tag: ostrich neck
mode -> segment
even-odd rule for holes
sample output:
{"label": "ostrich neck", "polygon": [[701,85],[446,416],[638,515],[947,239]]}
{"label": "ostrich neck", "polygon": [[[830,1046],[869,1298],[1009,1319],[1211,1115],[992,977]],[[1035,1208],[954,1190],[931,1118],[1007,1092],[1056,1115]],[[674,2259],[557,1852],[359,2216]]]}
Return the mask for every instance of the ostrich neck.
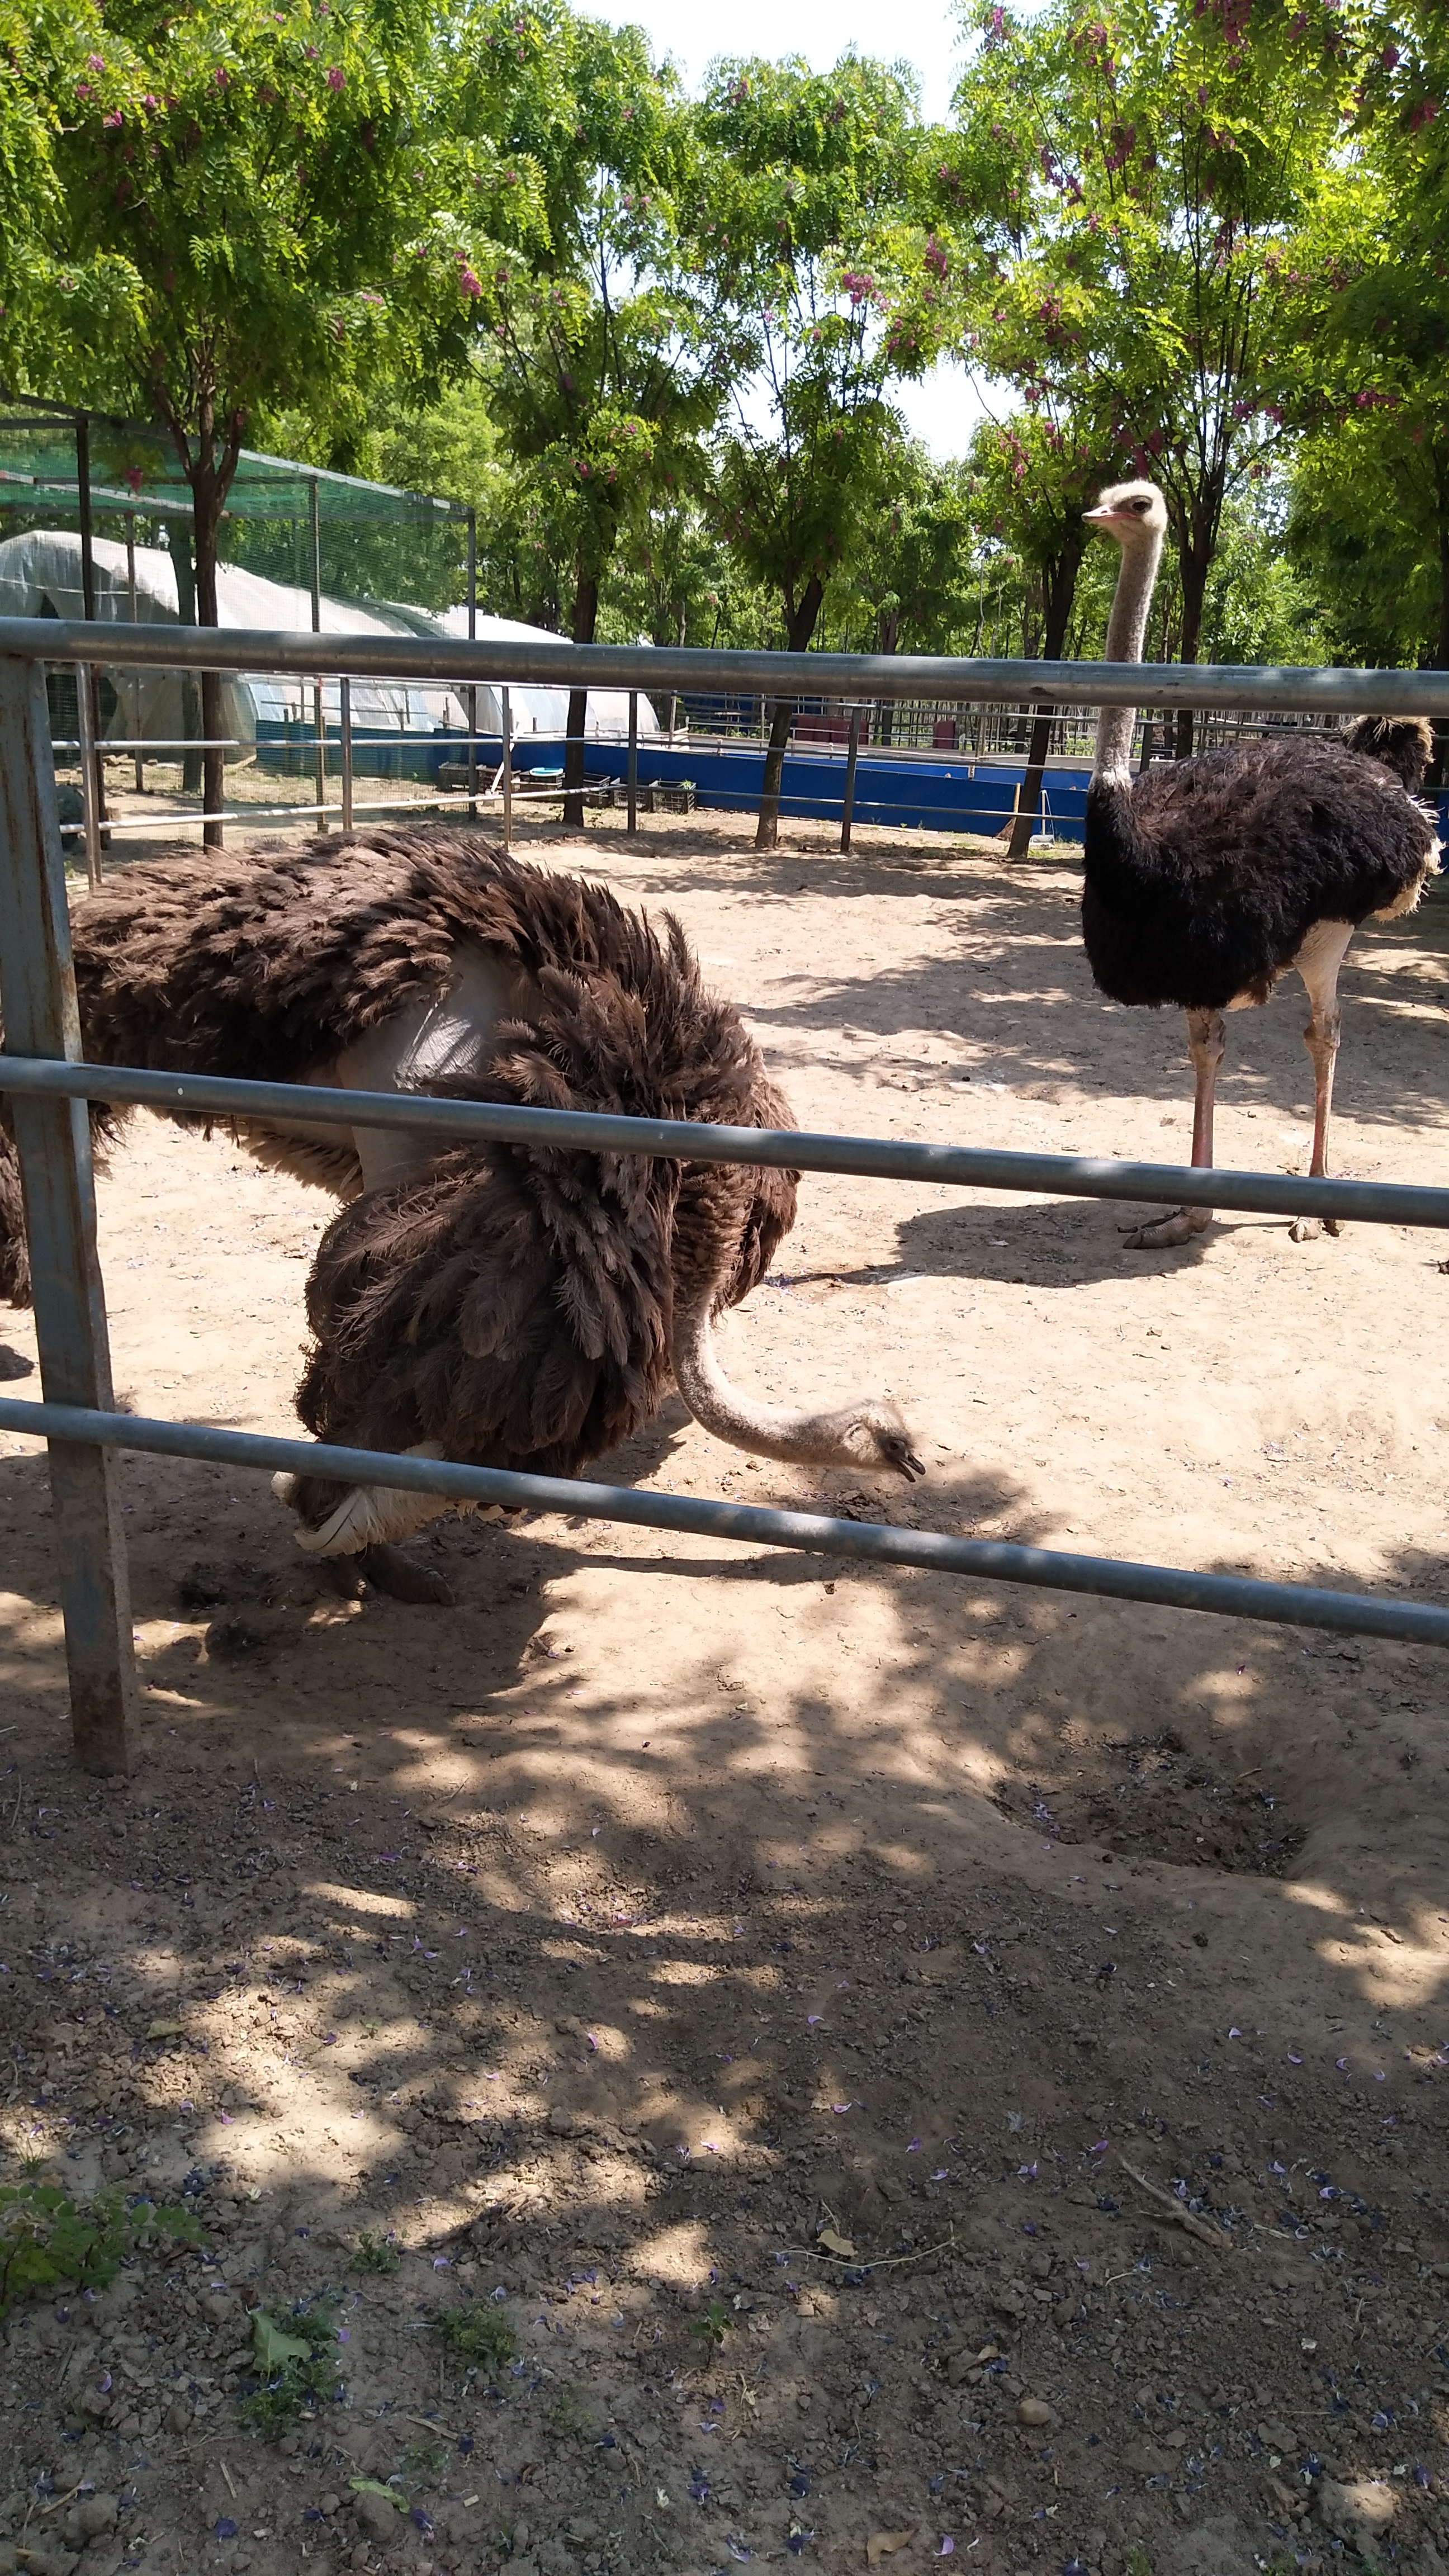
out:
{"label": "ostrich neck", "polygon": [[694,1418],[713,1435],[748,1452],[790,1463],[860,1465],[861,1461],[846,1437],[858,1418],[851,1408],[815,1413],[768,1406],[744,1394],[726,1377],[714,1342],[712,1317],[707,1299],[675,1311],[670,1353],[678,1392]]}
{"label": "ostrich neck", "polygon": [[[1135,664],[1142,661],[1148,615],[1156,581],[1161,552],[1161,537],[1153,535],[1144,542],[1122,544],[1120,565],[1108,624],[1104,659]],[[1131,776],[1131,745],[1136,709],[1130,706],[1106,706],[1100,710],[1093,777],[1114,784],[1129,784]]]}

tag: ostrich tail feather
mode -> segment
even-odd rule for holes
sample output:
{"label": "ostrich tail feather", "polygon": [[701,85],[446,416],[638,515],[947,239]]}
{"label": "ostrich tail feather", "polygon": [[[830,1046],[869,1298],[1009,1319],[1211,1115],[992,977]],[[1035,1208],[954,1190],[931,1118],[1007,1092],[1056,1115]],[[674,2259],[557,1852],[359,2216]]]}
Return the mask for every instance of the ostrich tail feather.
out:
{"label": "ostrich tail feather", "polygon": [[0,1108],[0,1299],[17,1308],[31,1304],[31,1282],[19,1166],[12,1132]]}

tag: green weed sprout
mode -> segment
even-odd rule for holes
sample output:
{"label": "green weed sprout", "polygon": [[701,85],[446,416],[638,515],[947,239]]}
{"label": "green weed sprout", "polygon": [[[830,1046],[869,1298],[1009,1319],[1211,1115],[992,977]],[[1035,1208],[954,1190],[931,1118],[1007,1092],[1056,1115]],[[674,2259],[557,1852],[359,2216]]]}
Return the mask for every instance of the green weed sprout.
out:
{"label": "green weed sprout", "polygon": [[498,2373],[515,2357],[517,2346],[512,2330],[496,2306],[471,2304],[444,2310],[436,2320],[440,2336],[453,2352],[466,2359],[472,2367]]}
{"label": "green weed sprout", "polygon": [[46,2295],[59,2288],[104,2289],[114,2278],[123,2260],[150,2234],[159,2234],[195,2244],[201,2240],[201,2229],[192,2212],[142,2201],[129,2206],[121,2190],[107,2191],[85,2206],[78,2205],[61,2184],[29,2180],[0,2188],[0,2320],[20,2299]]}
{"label": "green weed sprout", "polygon": [[693,2319],[690,2326],[690,2334],[715,2348],[722,2346],[728,2333],[736,2329],[737,2321],[723,2301],[715,2297],[707,2303],[700,2315]]}
{"label": "green weed sprout", "polygon": [[262,2310],[252,2313],[255,2363],[260,2384],[242,2401],[241,2416],[255,2432],[265,2435],[282,2429],[303,2410],[330,2402],[336,2394],[336,2324],[330,2307],[322,2303],[312,2309],[296,2311],[284,2324]]}

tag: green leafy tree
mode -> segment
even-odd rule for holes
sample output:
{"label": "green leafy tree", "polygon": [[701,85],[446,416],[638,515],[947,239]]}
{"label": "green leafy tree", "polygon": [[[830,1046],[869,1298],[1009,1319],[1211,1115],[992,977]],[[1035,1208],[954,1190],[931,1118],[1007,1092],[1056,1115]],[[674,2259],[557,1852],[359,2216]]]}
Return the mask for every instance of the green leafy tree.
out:
{"label": "green leafy tree", "polygon": [[0,374],[14,387],[38,380],[46,391],[58,333],[64,336],[74,317],[93,332],[126,323],[128,278],[106,257],[77,259],[66,237],[64,196],[55,161],[72,100],[101,39],[101,17],[92,0],[63,9],[4,0],[0,8]]}
{"label": "green leafy tree", "polygon": [[[1449,666],[1449,260],[1444,211],[1449,199],[1449,28],[1442,7],[1421,1],[1377,14],[1374,45],[1360,90],[1354,186],[1306,247],[1307,314],[1291,358],[1312,392],[1302,406],[1307,431],[1296,462],[1290,535],[1296,557],[1322,587],[1335,648],[1358,658]],[[1445,783],[1449,723],[1438,721],[1434,785]]]}
{"label": "green leafy tree", "polygon": [[[499,240],[480,261],[483,374],[500,437],[567,565],[566,617],[574,641],[595,641],[601,587],[624,532],[692,474],[698,437],[717,414],[725,380],[721,352],[701,329],[694,301],[679,288],[675,196],[689,165],[691,123],[671,75],[656,71],[640,29],[612,30],[554,0],[488,0],[463,22],[451,116],[538,191],[540,234],[525,245]],[[570,694],[565,779],[565,821],[582,823],[584,691]]]}
{"label": "green leafy tree", "polygon": [[[854,558],[841,626],[840,643],[890,656],[901,649],[941,653],[958,649],[974,620],[974,550],[969,479],[962,464],[938,464],[917,441],[901,450],[894,492],[887,508],[869,527]],[[887,745],[893,740],[893,705],[881,709],[879,739]]]}
{"label": "green leafy tree", "polygon": [[[692,266],[722,345],[732,349],[735,380],[730,412],[717,446],[712,511],[750,583],[779,601],[787,650],[809,649],[832,583],[847,576],[866,529],[890,510],[901,480],[906,441],[891,388],[928,367],[952,335],[958,290],[955,255],[941,234],[960,189],[935,137],[918,122],[913,91],[903,73],[847,55],[829,74],[814,75],[799,62],[727,62],[716,68],[700,114],[701,161],[694,203]],[[756,847],[777,845],[781,778],[795,704],[781,699],[774,708],[765,765]]]}
{"label": "green leafy tree", "polygon": [[[981,43],[957,99],[967,131],[1012,146],[1013,172],[995,245],[996,275],[977,318],[977,355],[1020,387],[1028,402],[1089,409],[1109,424],[1111,441],[1164,488],[1181,586],[1180,658],[1198,658],[1207,588],[1228,496],[1265,471],[1293,397],[1279,354],[1295,334],[1304,283],[1294,244],[1350,186],[1343,162],[1363,59],[1351,17],[1328,0],[1055,0],[1028,21],[984,0],[972,12]],[[1178,752],[1191,750],[1192,712],[1178,716]]]}
{"label": "green leafy tree", "polygon": [[[401,354],[435,379],[467,357],[480,288],[462,219],[528,231],[531,209],[482,156],[465,157],[427,118],[437,39],[423,0],[290,0],[279,9],[255,0],[194,1],[162,15],[140,0],[112,0],[104,37],[73,81],[53,150],[65,245],[82,272],[124,281],[124,307],[99,328],[93,313],[70,311],[60,370],[70,398],[141,411],[166,427],[192,494],[197,619],[216,623],[216,567],[221,516],[249,421],[263,406],[335,410],[369,366]],[[208,740],[220,735],[220,682],[204,677],[201,721]],[[220,805],[222,754],[207,753],[204,784],[208,811]]]}
{"label": "green leafy tree", "polygon": [[[1054,418],[1055,406],[1048,400],[1004,423],[985,423],[972,442],[976,511],[995,537],[1009,545],[1024,568],[1041,659],[1063,658],[1074,611],[1079,576],[1090,539],[1083,515],[1116,462],[1111,424],[1076,413]],[[1025,857],[1038,819],[1055,708],[1043,707],[1034,717],[1027,749],[1026,772],[1008,838],[1008,857]]]}

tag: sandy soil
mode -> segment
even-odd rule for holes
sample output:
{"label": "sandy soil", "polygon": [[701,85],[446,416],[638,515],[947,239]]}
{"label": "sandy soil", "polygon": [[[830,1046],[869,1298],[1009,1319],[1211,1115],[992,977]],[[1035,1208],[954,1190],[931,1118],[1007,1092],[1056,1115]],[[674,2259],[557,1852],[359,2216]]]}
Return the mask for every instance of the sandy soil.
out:
{"label": "sandy soil", "polygon": [[[17,2307],[0,2373],[11,2463],[0,2567],[69,2568],[91,2522],[85,2576],[367,2566],[711,2576],[739,2564],[1097,2570],[1196,2576],[1372,2555],[1436,2576],[1449,2549],[1449,2230],[1444,2211],[1444,1685],[1433,1653],[679,1542],[556,1518],[445,1526],[430,1543],[460,1596],[453,1612],[321,1597],[261,1479],[156,1459],[125,1466],[146,1729],[136,1778],[107,1790],[71,1771],[43,1459],[0,1434],[0,2030],[12,2059],[1,2181],[37,2156],[76,2190],[187,2191],[210,2253],[142,2252],[104,2296]],[[1116,1210],[813,1179],[774,1277],[729,1326],[737,1375],[789,1398],[886,1381],[914,1424],[931,1476],[910,1498],[731,1457],[673,1407],[608,1467],[617,1480],[768,1501],[814,1493],[871,1517],[1444,1599],[1445,1313],[1437,1241],[1383,1228],[1295,1247],[1280,1220],[1230,1220],[1189,1251],[1125,1253]],[[804,1125],[1182,1159],[1189,1092],[1180,1021],[1104,1007],[1084,970],[1071,869],[870,833],[848,863],[808,829],[761,861],[736,823],[706,817],[625,840],[606,819],[580,849],[535,826],[538,855],[601,869],[627,898],[676,906],[716,978],[742,1001]],[[138,1123],[100,1196],[118,1384],[139,1410],[289,1430],[305,1271],[328,1205],[203,1140]],[[1438,1177],[1443,1163],[1448,900],[1358,943],[1347,971],[1338,1163],[1364,1176]],[[1231,1027],[1219,1152],[1235,1165],[1306,1169],[1309,1085],[1297,988]],[[346,2395],[266,2442],[245,2428],[256,2310],[332,2300]],[[513,2354],[470,2371],[436,2320],[470,2301],[507,2325]],[[357,2267],[364,2234],[397,2254],[391,2273]]]}

